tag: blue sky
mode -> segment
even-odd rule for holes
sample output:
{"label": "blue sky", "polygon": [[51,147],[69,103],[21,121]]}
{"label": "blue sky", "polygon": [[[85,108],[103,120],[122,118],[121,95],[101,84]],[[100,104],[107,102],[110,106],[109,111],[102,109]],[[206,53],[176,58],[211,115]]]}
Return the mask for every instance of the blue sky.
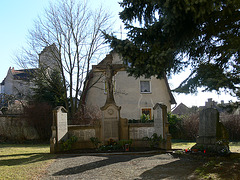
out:
{"label": "blue sky", "polygon": [[[13,67],[18,68],[14,61],[14,56],[21,47],[26,45],[27,38],[28,32],[33,26],[33,21],[39,16],[43,15],[45,9],[48,5],[50,1],[54,2],[56,0],[0,0],[0,56],[0,68],[0,81],[2,81],[6,75],[9,67]],[[226,96],[223,92],[220,96],[215,93],[199,93],[196,95],[174,95],[178,103],[182,102],[188,106],[197,105],[204,105],[204,103],[208,98],[212,98],[217,101],[224,100],[226,102],[230,100],[236,101],[236,98],[232,98],[230,95]],[[120,0],[88,0],[88,3],[95,8],[102,4],[105,9],[110,11],[112,15],[118,22],[114,25],[114,29],[120,29],[120,22],[121,22],[118,18],[118,12],[122,10],[117,2]],[[183,74],[176,76],[169,80],[170,86],[172,88],[176,87],[187,75],[183,73]]]}
{"label": "blue sky", "polygon": [[0,55],[1,53],[0,60],[1,64],[0,77],[0,81],[2,81],[6,75],[8,70],[10,66],[12,67],[16,67],[14,60],[14,55],[26,42],[27,37],[28,33],[28,30],[32,28],[33,22],[36,17],[41,13],[45,5],[48,4],[48,0],[0,0],[0,22],[1,26],[0,31]]}

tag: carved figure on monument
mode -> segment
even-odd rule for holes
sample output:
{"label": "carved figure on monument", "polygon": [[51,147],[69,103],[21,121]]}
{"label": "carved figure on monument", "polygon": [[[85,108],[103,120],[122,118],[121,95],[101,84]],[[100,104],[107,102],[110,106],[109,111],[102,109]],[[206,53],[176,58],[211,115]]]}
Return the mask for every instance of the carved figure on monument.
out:
{"label": "carved figure on monument", "polygon": [[122,64],[112,64],[112,59],[113,59],[111,54],[109,55],[107,55],[106,58],[107,63],[105,64],[101,64],[93,66],[94,71],[97,71],[104,72],[106,78],[107,90],[107,97],[105,105],[108,104],[115,104],[115,102],[113,92],[114,88],[113,77],[118,71],[125,69],[125,66]]}
{"label": "carved figure on monument", "polygon": [[114,74],[114,70],[111,64],[108,63],[106,68],[106,72],[105,75],[106,73],[107,88],[107,99],[106,101],[110,103],[110,102],[115,103],[114,97],[113,94],[113,88],[114,88],[112,80],[115,73]]}

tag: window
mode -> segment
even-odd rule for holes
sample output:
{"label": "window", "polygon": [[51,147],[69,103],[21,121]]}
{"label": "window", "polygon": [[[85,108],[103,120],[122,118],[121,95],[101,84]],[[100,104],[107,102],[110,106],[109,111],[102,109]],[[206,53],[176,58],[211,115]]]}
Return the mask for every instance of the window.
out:
{"label": "window", "polygon": [[151,93],[150,82],[151,81],[140,81],[140,92],[143,93]]}
{"label": "window", "polygon": [[145,114],[148,118],[149,116],[149,120],[153,119],[152,118],[152,109],[150,108],[142,108],[142,115]]}

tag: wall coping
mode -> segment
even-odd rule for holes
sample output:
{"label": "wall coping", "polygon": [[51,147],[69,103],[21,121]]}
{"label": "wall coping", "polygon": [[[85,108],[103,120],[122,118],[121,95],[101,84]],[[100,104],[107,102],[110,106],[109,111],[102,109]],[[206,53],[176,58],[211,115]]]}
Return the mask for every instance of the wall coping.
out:
{"label": "wall coping", "polygon": [[95,129],[96,126],[92,125],[68,125],[68,129],[70,130],[71,128],[71,130],[78,129]]}
{"label": "wall coping", "polygon": [[154,123],[128,123],[129,127],[154,127]]}

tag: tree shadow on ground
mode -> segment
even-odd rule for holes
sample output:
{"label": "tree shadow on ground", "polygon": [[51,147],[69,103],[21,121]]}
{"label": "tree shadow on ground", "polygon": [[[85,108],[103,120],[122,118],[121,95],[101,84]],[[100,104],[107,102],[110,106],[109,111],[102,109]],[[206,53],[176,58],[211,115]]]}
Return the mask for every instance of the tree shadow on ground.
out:
{"label": "tree shadow on ground", "polygon": [[[0,156],[0,158],[4,158],[5,159],[0,159],[0,166],[11,166],[27,164],[33,163],[41,161],[50,160],[48,159],[53,159],[57,156],[56,155],[45,153],[27,153],[25,154],[20,154],[8,155]],[[25,156],[27,157],[24,157]]]}
{"label": "tree shadow on ground", "polygon": [[[130,161],[137,158],[144,157],[148,157],[153,155],[110,155],[108,156],[97,156],[100,157],[108,158],[99,161],[89,162],[91,163],[83,164],[78,166],[67,168],[64,169],[60,171],[53,174],[53,176],[70,175],[72,175],[82,173],[86,171],[95,169],[110,165],[117,163]],[[70,156],[73,157],[75,156]]]}
{"label": "tree shadow on ground", "polygon": [[144,180],[159,179],[163,179],[167,178],[174,179],[195,179],[196,177],[196,175],[194,173],[195,171],[198,167],[203,165],[203,162],[191,161],[193,160],[186,159],[182,159],[182,158],[172,162],[171,162],[164,164],[158,165],[151,169],[146,171],[140,175],[140,179]]}
{"label": "tree shadow on ground", "polygon": [[200,156],[190,155],[174,155],[175,158],[178,158],[178,160],[165,164],[158,165],[151,169],[146,171],[140,175],[140,179],[144,180],[159,179],[163,179],[167,178],[172,179],[240,179],[240,159],[228,157],[223,157],[215,156],[213,157],[209,156],[209,157],[198,155]]}

